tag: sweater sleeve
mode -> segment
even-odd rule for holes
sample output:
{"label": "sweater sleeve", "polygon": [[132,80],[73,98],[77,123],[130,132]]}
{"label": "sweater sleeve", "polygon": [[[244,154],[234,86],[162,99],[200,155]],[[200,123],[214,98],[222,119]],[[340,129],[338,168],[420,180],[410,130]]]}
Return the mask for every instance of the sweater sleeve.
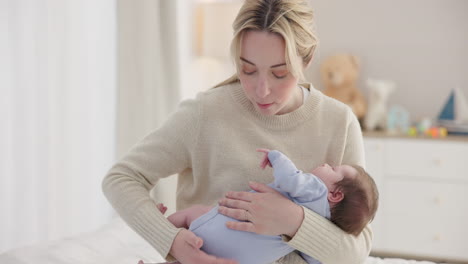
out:
{"label": "sweater sleeve", "polygon": [[108,200],[124,221],[158,251],[161,255],[169,260],[173,260],[172,256],[168,255],[173,241],[179,230],[170,223],[157,209],[154,202],[150,197],[149,192],[159,179],[178,173],[191,167],[190,152],[194,145],[197,137],[199,122],[199,108],[196,100],[188,100],[181,103],[177,111],[170,116],[161,127],[152,132],[136,145],[116,164],[110,170],[102,182],[103,191]]}
{"label": "sweater sleeve", "polygon": [[348,112],[350,122],[349,123],[347,129],[346,139],[346,143],[343,157],[342,164],[350,164],[362,166],[365,169],[365,157],[363,140],[362,131],[359,123],[356,117],[352,112]]}
{"label": "sweater sleeve", "polygon": [[[268,157],[274,170],[274,185],[282,191],[288,193],[289,196],[297,201],[301,205],[307,206],[309,204],[313,204],[318,200],[322,200],[327,194],[327,189],[323,182],[314,175],[305,173],[297,169],[293,162],[284,154],[276,150],[273,150],[268,153]],[[324,212],[324,210],[320,210],[320,212]]]}
{"label": "sweater sleeve", "polygon": [[282,175],[287,174],[293,174],[298,170],[297,168],[291,160],[285,155],[279,151],[277,150],[272,150],[268,152],[268,158],[271,163],[274,170],[274,174],[275,178],[278,177],[282,177]]}
{"label": "sweater sleeve", "polygon": [[[283,236],[283,240],[292,247],[306,254],[315,258],[325,264],[337,264],[344,263],[357,264],[364,263],[370,252],[372,243],[372,231],[369,224],[358,237],[345,232],[331,222],[311,210],[303,207],[304,213],[304,220],[293,239]],[[345,146],[342,164],[355,164],[364,166],[364,153],[362,133],[358,122],[353,113],[349,112]]]}

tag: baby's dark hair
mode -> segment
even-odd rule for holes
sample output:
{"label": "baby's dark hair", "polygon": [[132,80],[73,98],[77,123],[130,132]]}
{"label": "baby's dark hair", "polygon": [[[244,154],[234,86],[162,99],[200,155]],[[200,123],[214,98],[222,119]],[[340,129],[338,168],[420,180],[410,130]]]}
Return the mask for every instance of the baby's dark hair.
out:
{"label": "baby's dark hair", "polygon": [[344,199],[331,208],[331,221],[347,233],[352,234],[356,236],[360,234],[367,224],[372,221],[375,216],[378,206],[379,195],[376,184],[372,178],[362,167],[355,165],[350,165],[358,171],[356,177],[346,177],[335,184],[337,189],[342,191],[344,195]]}

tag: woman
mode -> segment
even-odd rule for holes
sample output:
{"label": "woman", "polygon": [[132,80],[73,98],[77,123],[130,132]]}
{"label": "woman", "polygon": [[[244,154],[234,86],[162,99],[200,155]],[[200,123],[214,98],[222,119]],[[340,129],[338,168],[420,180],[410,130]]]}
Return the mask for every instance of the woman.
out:
{"label": "woman", "polygon": [[[237,73],[213,89],[199,94],[196,99],[184,101],[162,126],[151,133],[135,146],[109,172],[103,182],[104,194],[125,221],[163,256],[169,260],[176,259],[182,264],[199,263],[236,263],[230,260],[218,259],[201,251],[202,241],[188,230],[176,228],[165,219],[149,196],[149,191],[160,178],[178,173],[177,210],[183,209],[195,204],[213,205],[221,198],[220,213],[246,222],[229,223],[228,227],[232,229],[270,235],[281,235],[292,247],[325,263],[362,263],[370,252],[372,232],[368,226],[359,236],[349,235],[324,218],[309,210],[295,204],[264,184],[272,181],[271,173],[258,168],[255,148],[279,149],[295,161],[299,168],[307,170],[324,163],[339,165],[343,163],[364,165],[364,155],[361,132],[358,121],[349,108],[341,103],[325,96],[307,83],[302,83],[304,70],[310,64],[317,42],[312,29],[313,14],[306,1],[257,0],[245,2],[234,22],[234,38],[231,46],[232,54],[237,66]],[[305,263],[298,253],[294,252],[281,259],[279,263]],[[259,193],[233,192],[252,188]]]}

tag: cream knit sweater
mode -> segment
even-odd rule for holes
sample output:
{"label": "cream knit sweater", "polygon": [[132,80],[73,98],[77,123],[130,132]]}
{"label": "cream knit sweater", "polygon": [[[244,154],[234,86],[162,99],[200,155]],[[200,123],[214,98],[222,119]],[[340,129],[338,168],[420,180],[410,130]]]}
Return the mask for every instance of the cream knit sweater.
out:
{"label": "cream knit sweater", "polygon": [[[136,145],[116,164],[111,168],[103,182],[103,191],[110,202],[127,224],[146,240],[162,255],[170,259],[169,250],[178,231],[156,208],[155,203],[149,196],[149,191],[159,179],[178,173],[177,202],[178,210],[197,204],[213,205],[226,192],[232,190],[249,190],[248,181],[267,183],[273,181],[272,170],[262,170],[259,166],[261,156],[255,149],[260,148],[278,149],[289,157],[301,170],[306,171],[326,162],[332,165],[337,165],[342,163],[364,165],[364,156],[362,136],[358,121],[347,106],[325,96],[320,92],[312,88],[310,95],[301,107],[288,114],[273,116],[265,116],[257,112],[245,95],[239,83],[229,85],[209,90],[198,95],[196,99],[184,101],[162,126],[152,132]],[[358,238],[347,234],[326,219],[309,210],[304,207],[304,220],[296,235],[288,242],[292,247],[325,263],[351,264],[364,262],[371,248],[372,232],[368,226]],[[306,263],[294,252],[278,261],[282,263]],[[310,88],[310,84],[304,84],[305,88]]]}

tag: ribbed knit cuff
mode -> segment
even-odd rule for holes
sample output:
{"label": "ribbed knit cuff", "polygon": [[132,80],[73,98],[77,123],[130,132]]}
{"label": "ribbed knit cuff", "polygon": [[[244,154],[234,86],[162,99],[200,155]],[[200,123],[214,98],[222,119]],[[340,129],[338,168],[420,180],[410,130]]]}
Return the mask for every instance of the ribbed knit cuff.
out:
{"label": "ribbed knit cuff", "polygon": [[278,259],[278,263],[285,264],[307,264],[307,262],[296,252],[291,252],[291,253],[283,257],[279,260]]}
{"label": "ribbed knit cuff", "polygon": [[340,230],[328,220],[309,209],[304,207],[304,219],[302,224],[293,238],[288,241],[287,237],[283,236],[283,240],[286,242],[292,247],[324,263],[338,246]]}
{"label": "ribbed knit cuff", "polygon": [[162,214],[158,212],[153,201],[149,201],[143,205],[135,212],[130,224],[130,226],[152,246],[168,261],[175,261],[175,259],[169,254],[173,241],[178,233],[181,229],[176,227],[165,218]]}

